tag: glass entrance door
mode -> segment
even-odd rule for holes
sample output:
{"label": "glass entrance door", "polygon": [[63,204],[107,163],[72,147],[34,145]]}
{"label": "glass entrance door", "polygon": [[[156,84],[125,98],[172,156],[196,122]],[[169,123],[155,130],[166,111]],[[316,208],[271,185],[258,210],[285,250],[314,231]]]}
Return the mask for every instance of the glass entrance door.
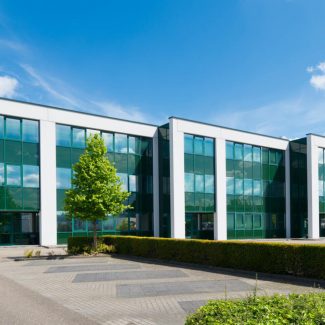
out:
{"label": "glass entrance door", "polygon": [[185,220],[185,228],[186,238],[207,239],[213,239],[213,228],[214,224],[213,219],[213,214],[211,213],[186,213]]}
{"label": "glass entrance door", "polygon": [[38,213],[32,212],[0,212],[0,245],[34,245],[39,244],[39,222]]}

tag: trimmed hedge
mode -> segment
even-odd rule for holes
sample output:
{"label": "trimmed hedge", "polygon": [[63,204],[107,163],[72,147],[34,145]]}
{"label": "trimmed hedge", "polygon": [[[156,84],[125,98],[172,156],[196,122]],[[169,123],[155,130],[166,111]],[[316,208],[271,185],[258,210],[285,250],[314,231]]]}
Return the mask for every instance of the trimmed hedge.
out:
{"label": "trimmed hedge", "polygon": [[[101,237],[105,244],[115,246],[118,254],[132,255],[137,256],[182,262],[195,263],[213,266],[254,271],[259,272],[285,274],[322,279],[325,279],[325,245],[307,244],[294,244],[263,242],[221,241],[204,240],[156,238],[150,237],[120,236],[104,236]],[[78,253],[82,253],[85,246],[89,245],[89,238],[81,237],[74,237],[68,239],[68,248],[69,252]]]}
{"label": "trimmed hedge", "polygon": [[288,296],[282,295],[266,296],[262,297],[252,296],[244,299],[236,300],[216,300],[208,302],[208,304],[199,308],[196,312],[188,317],[185,324],[187,325],[224,324],[285,324],[325,324],[325,293],[312,293],[310,294],[292,294]]}

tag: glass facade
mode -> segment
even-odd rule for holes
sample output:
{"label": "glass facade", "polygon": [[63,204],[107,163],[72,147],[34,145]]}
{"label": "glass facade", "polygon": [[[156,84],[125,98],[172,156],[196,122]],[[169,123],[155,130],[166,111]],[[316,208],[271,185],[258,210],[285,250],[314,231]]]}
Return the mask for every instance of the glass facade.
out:
{"label": "glass facade", "polygon": [[98,233],[152,235],[153,202],[152,153],[152,139],[148,138],[115,133],[102,132],[94,130],[89,130],[63,125],[56,125],[57,143],[56,152],[57,174],[57,227],[58,243],[65,243],[69,236],[83,236],[94,230],[92,224],[75,219],[71,220],[67,220],[63,211],[64,205],[65,191],[71,187],[72,165],[76,163],[83,152],[86,144],[86,135],[92,133],[96,133],[100,132],[107,147],[107,154],[109,159],[115,166],[125,189],[131,192],[130,196],[127,203],[133,206],[133,209],[125,212],[121,215],[116,217],[110,216],[105,220],[98,222],[97,227]]}
{"label": "glass facade", "polygon": [[171,219],[170,210],[170,168],[169,129],[169,124],[159,127],[158,132],[159,159],[159,215],[160,213],[159,223],[160,237],[171,237],[171,224],[170,217]]}
{"label": "glass facade", "polygon": [[284,151],[254,146],[246,144],[230,142],[226,142],[226,172],[227,202],[227,233],[228,239],[253,238],[260,238],[285,237],[285,178]]}
{"label": "glass facade", "polygon": [[215,144],[214,139],[206,137],[184,134],[184,168],[185,200],[186,238],[206,238],[213,239],[213,212],[215,212]]}
{"label": "glass facade", "polygon": [[324,158],[325,150],[324,148],[319,148],[318,151],[318,167],[319,187],[319,209],[320,229],[320,237],[325,237],[325,162]]}
{"label": "glass facade", "polygon": [[[33,244],[38,243],[38,215],[40,203],[39,182],[39,125],[38,121],[0,116],[0,244]],[[27,228],[26,223],[33,225],[33,229]],[[27,222],[26,220],[33,220]]]}
{"label": "glass facade", "polygon": [[291,237],[296,238],[307,237],[308,231],[308,210],[307,187],[307,138],[302,138],[290,142],[290,192],[291,220]]}

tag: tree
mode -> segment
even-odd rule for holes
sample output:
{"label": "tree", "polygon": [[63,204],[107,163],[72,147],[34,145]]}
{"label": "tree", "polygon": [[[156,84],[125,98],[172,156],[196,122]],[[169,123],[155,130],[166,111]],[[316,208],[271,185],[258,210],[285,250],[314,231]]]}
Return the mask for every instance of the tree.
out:
{"label": "tree", "polygon": [[67,212],[69,218],[73,217],[78,219],[92,222],[93,226],[93,248],[97,249],[97,228],[96,230],[97,221],[105,219],[109,215],[119,215],[125,210],[132,207],[124,204],[130,193],[122,189],[121,179],[117,176],[115,167],[111,164],[106,155],[107,150],[103,140],[97,133],[94,136],[90,135],[87,139],[87,143],[85,151],[80,157],[79,161],[73,167],[72,189],[66,191],[65,206],[64,210]]}

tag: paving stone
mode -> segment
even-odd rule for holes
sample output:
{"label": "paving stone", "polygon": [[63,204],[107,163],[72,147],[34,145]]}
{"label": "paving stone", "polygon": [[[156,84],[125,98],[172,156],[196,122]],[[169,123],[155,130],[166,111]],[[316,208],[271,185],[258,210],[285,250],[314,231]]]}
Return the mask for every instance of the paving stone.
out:
{"label": "paving stone", "polygon": [[23,265],[26,266],[43,266],[62,265],[72,265],[77,264],[75,265],[84,264],[107,264],[107,260],[101,259],[103,260],[98,259],[90,261],[89,259],[62,259],[58,258],[60,259],[39,260],[31,261]]}
{"label": "paving stone", "polygon": [[189,313],[194,313],[198,308],[206,304],[208,300],[195,300],[193,301],[182,301],[178,302],[181,307],[186,313],[191,314]]}
{"label": "paving stone", "polygon": [[185,294],[204,293],[220,293],[225,292],[248,291],[253,291],[254,286],[248,284],[240,280],[227,280],[226,285],[224,281],[197,281],[175,282],[146,283],[136,284],[123,284],[117,285],[117,297],[130,297],[128,298],[137,297],[159,296],[166,295]]}
{"label": "paving stone", "polygon": [[96,264],[64,266],[58,266],[50,267],[47,271],[46,269],[45,273],[56,273],[73,272],[94,271],[102,271],[117,270],[138,269],[140,268],[140,266],[136,264],[128,264],[124,263],[126,264]]}
{"label": "paving stone", "polygon": [[153,279],[174,278],[178,278],[187,277],[187,274],[180,270],[162,270],[158,271],[154,270],[145,270],[141,271],[137,271],[127,272],[129,271],[121,272],[112,272],[90,273],[85,273],[77,274],[72,283],[89,282],[107,281],[128,280],[132,280]]}

